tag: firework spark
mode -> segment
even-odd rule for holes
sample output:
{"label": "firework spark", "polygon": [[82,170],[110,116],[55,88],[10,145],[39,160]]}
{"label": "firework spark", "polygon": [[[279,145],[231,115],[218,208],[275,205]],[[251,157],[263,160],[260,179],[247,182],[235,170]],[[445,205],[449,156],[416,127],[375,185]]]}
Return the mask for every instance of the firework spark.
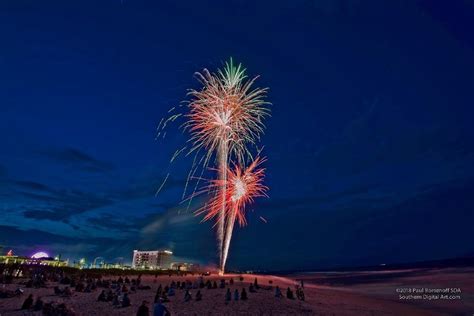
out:
{"label": "firework spark", "polygon": [[[209,207],[204,220],[216,217],[217,234],[221,274],[223,272],[228,250],[228,231],[232,232],[233,225],[236,219],[241,225],[245,224],[244,212],[248,197],[253,198],[252,185],[244,176],[246,172],[252,173],[262,159],[254,159],[253,154],[264,128],[263,119],[271,113],[265,100],[267,88],[254,88],[253,86],[257,78],[249,79],[246,74],[246,69],[240,64],[234,64],[232,57],[225,65],[223,69],[213,73],[205,69],[200,73],[196,73],[196,77],[202,85],[201,89],[188,91],[189,101],[185,102],[178,107],[171,108],[168,112],[171,116],[160,121],[157,132],[157,138],[164,138],[166,134],[166,126],[181,118],[185,119],[185,123],[181,125],[191,136],[186,146],[176,151],[171,159],[170,164],[185,150],[187,155],[194,154],[194,160],[185,185],[183,195],[184,199],[191,179],[198,179],[189,199],[188,208],[193,197],[204,192],[198,190],[200,180],[205,170],[209,169],[212,160],[215,156],[218,177],[206,190],[213,189],[215,196],[205,207]],[[232,160],[236,162],[234,170],[229,170],[229,165]],[[250,168],[243,170],[238,166],[244,166],[251,161]],[[195,176],[199,168],[202,168],[199,177]],[[185,113],[176,113],[185,108]],[[257,179],[260,173],[256,173]],[[164,182],[160,188],[164,187]]]}
{"label": "firework spark", "polygon": [[196,215],[205,214],[203,222],[217,217],[217,225],[221,219],[221,208],[224,203],[226,211],[225,232],[223,240],[222,261],[221,270],[223,273],[227,259],[234,226],[235,222],[238,221],[241,227],[247,225],[246,216],[246,207],[258,197],[267,197],[266,192],[268,189],[263,183],[265,169],[259,166],[266,160],[263,158],[257,157],[247,168],[243,169],[237,164],[227,170],[226,180],[217,179],[209,181],[209,185],[196,194],[217,190],[225,184],[227,188],[225,198],[220,194],[216,194],[209,203],[196,211]]}
{"label": "firework spark", "polygon": [[223,144],[227,145],[226,151],[228,155],[235,156],[239,162],[243,162],[246,155],[252,157],[248,144],[255,144],[263,132],[264,127],[263,120],[269,113],[269,109],[265,105],[270,104],[264,100],[267,89],[251,88],[258,76],[248,81],[244,68],[240,65],[234,66],[232,59],[226,65],[223,71],[219,70],[217,74],[212,74],[206,69],[201,73],[196,74],[203,87],[200,91],[192,90],[188,93],[192,98],[188,105],[190,111],[186,116],[188,120],[184,125],[190,132],[192,145],[191,152],[202,148],[209,153],[218,152]]}
{"label": "firework spark", "polygon": [[202,73],[195,74],[204,87],[200,90],[190,90],[188,94],[192,97],[188,105],[190,112],[186,115],[187,121],[183,126],[190,131],[191,152],[204,149],[206,153],[205,165],[207,166],[212,155],[216,152],[219,180],[222,184],[216,194],[220,195],[219,199],[221,203],[218,213],[217,225],[218,245],[221,270],[223,266],[224,250],[225,226],[227,186],[226,176],[229,162],[234,156],[239,163],[244,163],[247,157],[253,157],[247,145],[255,145],[264,129],[263,118],[269,114],[269,109],[264,106],[268,104],[264,99],[267,89],[252,88],[257,77],[247,81],[246,71],[240,64],[235,66],[232,59],[226,64],[223,71],[219,70],[216,75],[205,69]]}

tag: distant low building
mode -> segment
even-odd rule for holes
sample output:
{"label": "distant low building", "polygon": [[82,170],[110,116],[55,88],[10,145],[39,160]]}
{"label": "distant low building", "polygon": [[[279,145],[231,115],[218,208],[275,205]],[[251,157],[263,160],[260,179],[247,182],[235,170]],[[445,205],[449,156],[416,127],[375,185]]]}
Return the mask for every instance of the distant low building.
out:
{"label": "distant low building", "polygon": [[175,262],[171,263],[171,268],[172,270],[181,271],[191,272],[199,270],[199,265],[194,263],[178,262]]}
{"label": "distant low building", "polygon": [[49,255],[43,252],[39,252],[30,257],[21,256],[17,256],[13,254],[12,249],[5,255],[0,255],[0,264],[11,264],[32,265],[51,266],[60,267],[64,267],[68,265],[68,261],[61,260],[60,257],[49,257]]}
{"label": "distant low building", "polygon": [[162,250],[146,251],[134,250],[133,252],[132,269],[149,269],[153,270],[158,269],[170,269],[171,260],[173,253],[168,250]]}

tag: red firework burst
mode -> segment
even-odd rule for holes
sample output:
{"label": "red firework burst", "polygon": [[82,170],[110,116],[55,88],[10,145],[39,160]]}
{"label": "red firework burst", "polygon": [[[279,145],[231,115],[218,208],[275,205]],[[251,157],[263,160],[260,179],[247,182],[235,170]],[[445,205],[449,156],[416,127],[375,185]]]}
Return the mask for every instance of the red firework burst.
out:
{"label": "red firework burst", "polygon": [[[258,157],[245,169],[235,164],[232,168],[228,168],[227,175],[227,180],[211,180],[210,184],[203,190],[196,193],[201,194],[210,190],[215,190],[225,185],[227,186],[225,201],[227,216],[238,221],[242,227],[247,223],[245,215],[246,206],[251,203],[258,197],[266,197],[268,188],[263,183],[265,169],[259,167],[267,159]],[[211,201],[196,211],[196,215],[205,214],[203,221],[207,221],[216,217],[219,221],[219,214],[222,208],[222,195],[216,194]]]}

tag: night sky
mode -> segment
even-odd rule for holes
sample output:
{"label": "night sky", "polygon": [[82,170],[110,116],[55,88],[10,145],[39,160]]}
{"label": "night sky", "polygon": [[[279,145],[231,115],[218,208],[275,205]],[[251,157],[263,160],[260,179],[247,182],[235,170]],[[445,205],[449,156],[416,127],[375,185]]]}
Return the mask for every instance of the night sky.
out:
{"label": "night sky", "polygon": [[[257,85],[270,88],[271,113],[263,139],[270,199],[260,199],[249,210],[249,225],[234,234],[228,268],[279,270],[365,265],[460,257],[474,254],[472,227],[474,216],[474,3],[470,1],[361,1],[336,0],[252,1],[179,1],[106,0],[98,1],[37,1],[8,0],[0,2],[0,244],[18,254],[30,255],[39,249],[71,259],[102,256],[109,262],[121,257],[130,263],[133,249],[172,249],[179,259],[211,263],[218,262],[212,223],[201,223],[191,213],[203,200],[195,199],[188,211],[180,202],[186,176],[193,158],[183,158],[169,167],[170,156],[186,142],[187,134],[175,126],[169,129],[165,140],[155,140],[157,125],[168,109],[186,99],[186,89],[200,87],[192,73],[207,68],[214,70],[231,56],[246,66],[250,75],[261,75]],[[158,196],[154,195],[167,173],[171,176]]]}

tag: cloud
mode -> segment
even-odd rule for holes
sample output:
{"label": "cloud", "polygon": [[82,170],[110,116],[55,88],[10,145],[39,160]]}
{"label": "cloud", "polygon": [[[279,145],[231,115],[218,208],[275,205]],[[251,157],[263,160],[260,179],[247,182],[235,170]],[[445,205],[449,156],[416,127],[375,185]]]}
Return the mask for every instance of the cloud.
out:
{"label": "cloud", "polygon": [[[119,239],[129,238],[154,218],[149,215],[161,214],[172,208],[177,204],[172,202],[177,191],[181,191],[181,182],[176,180],[170,181],[168,186],[162,191],[159,197],[155,197],[155,186],[164,177],[145,175],[130,180],[126,178],[116,182],[113,186],[87,191],[76,189],[59,189],[53,185],[31,180],[3,178],[0,188],[0,194],[5,197],[1,206],[3,211],[0,216],[4,224],[30,228],[38,226],[45,231],[51,230],[59,234],[70,236],[74,234],[107,237]],[[80,188],[89,189],[81,184]]]}
{"label": "cloud", "polygon": [[[249,214],[249,225],[244,229],[234,231],[232,260],[228,264],[241,268],[291,267],[293,269],[312,269],[319,267],[378,264],[385,262],[407,262],[421,260],[428,258],[447,258],[465,255],[467,249],[464,242],[470,240],[469,226],[473,219],[474,195],[474,179],[466,180],[462,179],[425,188],[408,196],[398,197],[394,203],[377,203],[372,205],[369,200],[364,203],[350,203],[321,210],[319,205],[312,205],[310,201],[300,204],[298,209],[281,207],[275,202],[273,209],[264,209],[265,215],[269,220],[267,224],[257,220],[262,210]],[[456,228],[457,233],[455,238],[461,242],[455,242],[449,237],[450,227]],[[274,251],[280,251],[287,253],[291,250],[291,256],[273,256]],[[252,258],[259,258],[258,263],[253,263]]]}
{"label": "cloud", "polygon": [[113,201],[105,197],[98,196],[92,193],[77,191],[58,190],[49,195],[43,195],[25,192],[24,195],[34,199],[47,202],[40,207],[27,208],[23,213],[25,217],[37,219],[47,219],[61,221],[67,220],[70,217],[87,211],[105,206],[114,203]]}
{"label": "cloud", "polygon": [[52,149],[44,151],[41,153],[47,156],[58,162],[62,163],[69,167],[78,168],[84,171],[98,173],[109,172],[115,170],[115,167],[112,163],[99,160],[77,149],[73,148],[65,148],[61,149]]}
{"label": "cloud", "polygon": [[80,238],[75,238],[61,235],[36,229],[22,229],[15,227],[3,225],[0,225],[0,238],[2,241],[2,246],[7,247],[17,247],[18,245],[22,245],[27,246],[30,250],[32,246],[43,244],[47,244],[53,242],[60,242],[66,245],[75,245]]}
{"label": "cloud", "polygon": [[[127,199],[129,197],[118,194],[112,188],[110,192],[104,191],[99,193],[74,189],[58,189],[52,186],[39,182],[27,180],[16,180],[6,179],[1,187],[0,193],[4,193],[7,198],[4,202],[5,207],[11,212],[16,213],[20,212],[24,218],[29,219],[46,220],[68,222],[71,217],[113,205]],[[12,208],[10,205],[16,205]]]}
{"label": "cloud", "polygon": [[[124,188],[120,188],[115,192],[111,193],[118,198],[128,200],[140,198],[157,196],[157,191],[162,188],[158,195],[158,196],[162,196],[165,191],[173,191],[177,189],[181,190],[181,194],[186,184],[186,180],[177,178],[170,176],[167,178],[160,172],[154,169],[148,171],[145,175],[131,179]],[[166,206],[171,207],[175,205],[168,205]]]}
{"label": "cloud", "polygon": [[43,184],[37,182],[31,181],[24,181],[18,180],[20,181],[13,181],[14,184],[19,187],[22,188],[29,190],[42,191],[51,192],[51,189],[47,186]]}
{"label": "cloud", "polygon": [[112,214],[105,213],[97,215],[99,216],[87,218],[87,222],[97,227],[112,227],[119,228],[122,230],[135,230],[140,222],[144,222],[147,220],[145,219],[134,220],[126,219],[122,218]]}
{"label": "cloud", "polygon": [[21,255],[29,255],[35,251],[45,251],[52,255],[58,254],[62,254],[64,259],[68,258],[75,259],[79,256],[96,256],[99,252],[99,250],[116,243],[121,243],[116,240],[109,238],[93,238],[73,236],[66,236],[35,229],[20,229],[15,227],[0,225],[0,238],[2,241],[1,247],[5,249],[13,249],[14,253]]}
{"label": "cloud", "polygon": [[190,225],[190,223],[194,223],[201,220],[194,216],[194,211],[201,207],[205,201],[203,197],[198,197],[191,200],[190,203],[181,203],[176,206],[166,208],[162,213],[150,217],[142,227],[140,231],[141,235],[146,239],[151,235],[156,234],[156,232],[164,231],[170,227],[181,227]]}
{"label": "cloud", "polygon": [[346,188],[338,191],[315,194],[311,196],[299,196],[287,198],[277,198],[261,199],[257,201],[255,207],[261,211],[266,212],[271,215],[274,210],[290,210],[295,211],[310,208],[319,211],[324,211],[329,209],[360,205],[369,205],[372,207],[384,203],[391,203],[399,197],[386,192],[379,192],[375,185],[362,185],[350,186]]}
{"label": "cloud", "polygon": [[23,214],[26,218],[37,219],[45,219],[56,220],[56,216],[54,211],[49,211],[35,209],[31,209],[31,210],[24,211]]}

